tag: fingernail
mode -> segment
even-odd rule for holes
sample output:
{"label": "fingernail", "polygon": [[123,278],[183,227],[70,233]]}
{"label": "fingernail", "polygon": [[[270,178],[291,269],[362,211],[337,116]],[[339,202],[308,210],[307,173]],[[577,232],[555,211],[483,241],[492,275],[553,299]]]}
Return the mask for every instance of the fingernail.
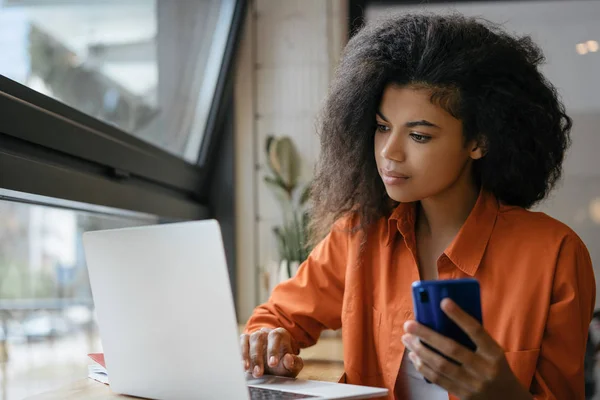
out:
{"label": "fingernail", "polygon": [[407,335],[403,335],[402,338],[402,342],[403,342],[405,346],[410,346],[409,336]]}
{"label": "fingernail", "polygon": [[249,361],[245,361],[245,369],[248,370],[250,366],[250,365]]}
{"label": "fingernail", "polygon": [[450,298],[444,298],[439,305],[449,311],[451,311],[454,303],[452,301]]}
{"label": "fingernail", "polygon": [[274,356],[271,356],[269,360],[269,364],[272,366],[274,366],[276,364],[276,360]]}
{"label": "fingernail", "polygon": [[418,368],[421,366],[421,362],[417,355],[411,352],[410,354],[409,352],[409,358],[416,367]]}
{"label": "fingernail", "polygon": [[245,369],[243,370],[247,370],[247,364],[246,362],[242,360],[242,367]]}
{"label": "fingernail", "polygon": [[260,368],[259,366],[255,366],[253,374],[255,377],[259,377],[258,376],[260,373]]}

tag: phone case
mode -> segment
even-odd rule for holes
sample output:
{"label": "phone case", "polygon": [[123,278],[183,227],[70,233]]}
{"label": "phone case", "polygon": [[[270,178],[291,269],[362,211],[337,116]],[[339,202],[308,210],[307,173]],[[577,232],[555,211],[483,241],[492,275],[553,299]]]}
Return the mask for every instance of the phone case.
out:
{"label": "phone case", "polygon": [[482,323],[482,315],[480,299],[480,287],[477,280],[470,278],[465,279],[425,281],[417,281],[412,284],[412,293],[415,317],[418,322],[455,341],[472,350],[476,350],[476,346],[461,328],[460,328],[441,310],[440,305],[441,301],[445,298],[450,298],[461,308],[481,323]]}

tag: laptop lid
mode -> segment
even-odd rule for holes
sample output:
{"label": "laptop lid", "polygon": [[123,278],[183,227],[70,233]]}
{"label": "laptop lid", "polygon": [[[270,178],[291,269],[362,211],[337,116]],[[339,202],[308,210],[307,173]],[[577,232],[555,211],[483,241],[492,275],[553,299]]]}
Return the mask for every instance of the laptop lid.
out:
{"label": "laptop lid", "polygon": [[83,239],[93,298],[112,391],[119,393],[151,398],[188,399],[202,395],[202,399],[248,399],[248,393],[242,366],[234,307],[219,225],[215,220],[201,221],[84,233]]}

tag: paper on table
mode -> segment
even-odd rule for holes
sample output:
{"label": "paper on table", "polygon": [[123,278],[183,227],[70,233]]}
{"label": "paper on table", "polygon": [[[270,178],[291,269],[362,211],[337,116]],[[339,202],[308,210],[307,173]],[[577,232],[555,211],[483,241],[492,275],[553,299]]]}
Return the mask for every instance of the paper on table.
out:
{"label": "paper on table", "polygon": [[90,378],[97,381],[108,385],[109,383],[107,371],[105,367],[105,362],[103,353],[95,353],[87,355],[97,363],[88,366],[88,378]]}

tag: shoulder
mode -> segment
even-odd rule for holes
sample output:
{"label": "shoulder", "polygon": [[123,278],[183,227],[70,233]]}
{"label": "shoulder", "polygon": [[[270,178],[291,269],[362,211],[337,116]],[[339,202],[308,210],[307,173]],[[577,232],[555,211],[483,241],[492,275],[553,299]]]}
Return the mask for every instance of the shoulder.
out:
{"label": "shoulder", "polygon": [[[538,266],[538,272],[545,270],[554,274],[565,268],[573,272],[578,271],[588,275],[592,269],[591,259],[587,247],[575,231],[562,222],[542,212],[527,210],[519,207],[505,206],[501,205],[498,210],[497,217],[491,238],[492,247],[500,253],[509,253],[516,256],[530,264]],[[553,266],[552,268],[542,268],[542,265]],[[494,254],[498,254],[495,250]]]}
{"label": "shoulder", "polygon": [[576,247],[580,246],[586,248],[579,236],[566,224],[550,216],[543,212],[529,210],[515,206],[500,205],[498,211],[498,215],[495,228],[503,234],[509,234],[518,239],[525,239],[545,245],[562,246],[566,244],[571,245]]}
{"label": "shoulder", "polygon": [[360,227],[360,219],[357,213],[349,212],[337,219],[333,224],[331,230],[337,232],[352,232]]}
{"label": "shoulder", "polygon": [[359,252],[367,248],[378,248],[387,243],[390,236],[396,233],[393,226],[390,228],[389,216],[383,216],[367,224],[365,224],[358,213],[350,213],[338,219],[333,225],[329,236],[338,242],[344,240],[349,249],[355,250]]}
{"label": "shoulder", "polygon": [[[517,290],[523,293],[529,293],[533,296],[538,296],[542,293],[553,293],[547,300],[555,301],[563,296],[572,296],[574,291],[582,299],[582,304],[593,304],[595,296],[595,279],[591,259],[584,243],[574,230],[562,222],[542,212],[528,210],[518,207],[500,205],[490,243],[491,263],[499,261],[498,270],[510,277],[510,290]],[[498,281],[492,281],[493,286],[498,286]],[[533,305],[535,298],[529,298]],[[585,311],[586,319],[589,312]],[[494,275],[495,279],[501,275]]]}
{"label": "shoulder", "polygon": [[350,243],[358,236],[357,234],[360,230],[360,221],[358,217],[355,213],[347,213],[334,221],[331,225],[329,232],[313,249],[313,253],[317,253],[327,248],[335,248],[338,250],[346,249]]}

